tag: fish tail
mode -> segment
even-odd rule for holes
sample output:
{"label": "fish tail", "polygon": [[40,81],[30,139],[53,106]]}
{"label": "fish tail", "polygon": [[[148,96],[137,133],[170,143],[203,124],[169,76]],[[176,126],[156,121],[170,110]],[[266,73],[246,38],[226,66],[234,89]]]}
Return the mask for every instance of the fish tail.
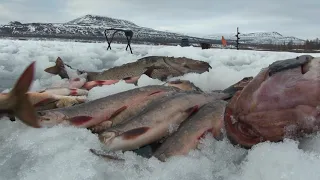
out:
{"label": "fish tail", "polygon": [[59,73],[64,67],[64,63],[60,57],[59,56],[56,60],[55,65],[51,67],[46,68],[44,71],[51,74],[55,74],[55,75],[59,74]]}
{"label": "fish tail", "polygon": [[32,83],[34,76],[35,66],[35,62],[32,62],[24,71],[17,81],[15,85],[11,91],[10,92],[8,98],[8,102],[10,102],[11,106],[9,107],[9,111],[13,112],[13,115],[17,117],[24,123],[27,125],[34,127],[40,127],[38,123],[35,109],[30,101],[27,93]]}
{"label": "fish tail", "polygon": [[[69,78],[69,77],[65,69],[65,64],[60,57],[58,57],[55,63],[55,66],[49,67],[44,70],[45,72],[56,75],[60,75],[62,79],[63,78]],[[72,69],[71,67],[67,65],[69,67]]]}

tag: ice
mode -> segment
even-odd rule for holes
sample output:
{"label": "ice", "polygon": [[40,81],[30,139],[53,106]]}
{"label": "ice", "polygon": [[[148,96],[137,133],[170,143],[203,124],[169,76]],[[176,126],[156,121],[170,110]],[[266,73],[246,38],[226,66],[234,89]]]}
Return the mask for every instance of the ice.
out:
{"label": "ice", "polygon": [[[92,154],[89,150],[90,148],[101,149],[101,145],[96,135],[85,129],[70,127],[57,126],[52,128],[34,129],[26,126],[19,121],[12,122],[5,118],[0,121],[0,180],[74,180],[105,180],[139,179],[146,180],[180,180],[236,180],[267,179],[277,180],[306,179],[320,179],[318,170],[320,165],[320,136],[315,134],[298,141],[289,140],[279,143],[271,143],[267,142],[257,145],[251,150],[247,150],[231,145],[228,140],[216,141],[209,135],[204,138],[198,149],[191,151],[188,155],[174,157],[165,162],[161,162],[154,158],[146,159],[131,152],[115,153],[126,161],[107,161]],[[67,82],[58,76],[45,73],[44,69],[53,65],[58,56],[75,69],[94,71],[98,71],[131,62],[148,55],[183,56],[209,62],[212,67],[211,71],[201,74],[190,74],[170,79],[187,79],[206,91],[226,88],[246,76],[254,76],[264,67],[277,60],[291,58],[301,55],[296,53],[218,49],[204,49],[193,47],[132,45],[134,54],[124,50],[126,45],[114,44],[112,50],[107,51],[107,43],[87,43],[44,41],[26,41],[0,40],[0,91],[8,91],[22,72],[32,61],[36,61],[36,77],[31,89],[34,91]],[[113,85],[96,87],[89,91],[89,100],[95,99],[134,88],[154,84],[161,84],[165,83],[143,75],[138,82],[137,86],[121,81]],[[311,54],[315,56],[320,56],[320,54]]]}

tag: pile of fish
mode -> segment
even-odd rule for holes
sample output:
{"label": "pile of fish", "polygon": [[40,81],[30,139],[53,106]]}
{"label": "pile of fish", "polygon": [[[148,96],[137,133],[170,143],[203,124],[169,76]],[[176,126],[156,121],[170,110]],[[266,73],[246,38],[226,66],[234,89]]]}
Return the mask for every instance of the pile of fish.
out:
{"label": "pile of fish", "polygon": [[[233,145],[239,145],[245,148],[249,148],[258,143],[268,141],[277,142],[287,138],[294,139],[319,131],[320,120],[319,99],[320,78],[319,74],[320,66],[320,59],[307,55],[303,55],[292,59],[279,60],[262,69],[255,77],[245,77],[235,84],[223,90],[208,92],[204,92],[189,81],[183,80],[167,81],[169,77],[181,76],[187,73],[202,73],[210,70],[210,64],[193,59],[155,56],[146,57],[136,61],[100,72],[87,72],[74,69],[58,58],[55,66],[48,68],[44,71],[58,75],[63,78],[70,78],[67,68],[75,70],[78,75],[87,75],[84,81],[73,79],[69,82],[74,86],[48,89],[38,92],[28,92],[29,87],[32,82],[35,63],[30,64],[20,77],[12,90],[7,94],[0,94],[0,114],[12,117],[17,117],[26,124],[33,127],[52,127],[59,124],[89,129],[98,136],[104,151],[91,149],[92,153],[108,159],[122,159],[108,154],[117,151],[134,151],[138,153],[140,149],[148,149],[141,154],[146,157],[152,156],[164,161],[173,156],[185,155],[192,150],[197,148],[201,138],[210,133],[217,141],[227,137]],[[151,85],[132,89],[87,102],[85,97],[92,87],[112,84],[124,80],[129,83],[136,83],[142,74],[164,81],[164,85]]]}

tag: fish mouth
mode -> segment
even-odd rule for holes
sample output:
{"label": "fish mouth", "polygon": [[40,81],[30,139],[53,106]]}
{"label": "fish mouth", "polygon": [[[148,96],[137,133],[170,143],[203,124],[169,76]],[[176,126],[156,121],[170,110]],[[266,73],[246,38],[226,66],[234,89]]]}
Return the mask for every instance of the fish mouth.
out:
{"label": "fish mouth", "polygon": [[250,125],[246,123],[241,121],[239,118],[235,118],[232,114],[232,110],[230,108],[226,107],[224,118],[224,122],[225,126],[226,134],[231,143],[235,145],[238,145],[244,148],[249,149],[254,145],[264,141],[264,138]]}

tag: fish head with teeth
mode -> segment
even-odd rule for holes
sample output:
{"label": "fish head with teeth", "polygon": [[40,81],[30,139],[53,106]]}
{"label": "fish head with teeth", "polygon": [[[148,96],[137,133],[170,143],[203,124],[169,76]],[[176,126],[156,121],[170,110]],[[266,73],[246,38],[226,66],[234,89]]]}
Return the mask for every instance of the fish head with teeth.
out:
{"label": "fish head with teeth", "polygon": [[308,55],[304,55],[295,58],[277,61],[269,65],[269,67],[262,69],[242,90],[237,92],[230,101],[225,110],[224,121],[227,136],[232,143],[246,148],[250,148],[254,145],[266,141],[276,142],[281,141],[285,138],[296,138],[300,137],[306,133],[312,133],[319,130],[320,120],[320,112],[319,108],[320,102],[320,58],[315,58]]}
{"label": "fish head with teeth", "polygon": [[39,111],[37,112],[38,118],[40,122],[39,121],[40,126],[45,127],[51,127],[61,123],[67,120],[67,116],[64,114],[58,111],[54,111],[46,110],[44,111]]}

